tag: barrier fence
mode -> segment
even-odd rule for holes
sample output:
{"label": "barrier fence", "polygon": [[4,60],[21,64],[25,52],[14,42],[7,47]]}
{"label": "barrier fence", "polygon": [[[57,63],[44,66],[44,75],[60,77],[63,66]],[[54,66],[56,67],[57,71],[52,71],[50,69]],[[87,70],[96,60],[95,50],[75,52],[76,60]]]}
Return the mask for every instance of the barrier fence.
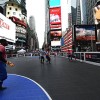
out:
{"label": "barrier fence", "polygon": [[[100,52],[74,52],[74,55],[73,53],[72,57],[79,61],[88,63],[96,65],[99,65],[100,67]],[[24,57],[28,56],[32,57],[33,56],[37,56],[33,53],[27,53],[23,54],[7,54],[7,58],[12,57],[19,57],[23,56]],[[67,53],[65,52],[62,52],[58,53],[59,56],[68,57]]]}
{"label": "barrier fence", "polygon": [[[89,64],[99,65],[100,67],[100,52],[73,52],[75,53],[71,56],[74,58],[74,57],[78,60],[82,62],[91,63]],[[68,57],[68,56],[66,52],[62,52],[58,54],[60,55],[58,56],[61,56]]]}

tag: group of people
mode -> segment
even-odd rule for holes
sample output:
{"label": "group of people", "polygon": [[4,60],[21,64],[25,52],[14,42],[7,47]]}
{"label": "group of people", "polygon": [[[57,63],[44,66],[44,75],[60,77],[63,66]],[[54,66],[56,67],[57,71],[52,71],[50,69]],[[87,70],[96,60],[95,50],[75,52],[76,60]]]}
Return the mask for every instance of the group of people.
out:
{"label": "group of people", "polygon": [[51,63],[50,52],[49,51],[45,51],[42,49],[41,51],[40,49],[39,55],[40,53],[39,57],[42,64],[44,64],[45,59],[46,57],[46,62],[47,62]]}

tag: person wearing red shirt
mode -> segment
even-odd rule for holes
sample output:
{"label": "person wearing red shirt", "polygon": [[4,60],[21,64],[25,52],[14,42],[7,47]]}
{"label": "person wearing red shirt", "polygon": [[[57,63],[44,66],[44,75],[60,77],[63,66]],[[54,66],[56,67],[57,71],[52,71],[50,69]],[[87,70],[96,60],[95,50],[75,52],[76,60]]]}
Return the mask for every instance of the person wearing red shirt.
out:
{"label": "person wearing red shirt", "polygon": [[7,64],[11,67],[13,67],[15,65],[11,62],[6,60],[6,53],[5,46],[9,45],[8,44],[6,40],[4,39],[0,39],[0,90],[3,90],[7,88],[2,86],[4,80],[8,78],[7,77],[6,64]]}

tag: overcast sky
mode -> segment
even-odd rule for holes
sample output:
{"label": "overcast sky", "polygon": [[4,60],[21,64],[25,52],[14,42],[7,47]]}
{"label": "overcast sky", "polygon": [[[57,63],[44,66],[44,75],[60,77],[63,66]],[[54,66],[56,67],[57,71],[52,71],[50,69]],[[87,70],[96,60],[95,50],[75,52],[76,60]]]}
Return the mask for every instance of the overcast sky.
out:
{"label": "overcast sky", "polygon": [[28,21],[29,21],[29,16],[34,16],[35,20],[36,30],[39,42],[39,47],[41,48],[43,44],[44,40],[45,25],[45,0],[26,0],[26,4],[27,14],[28,19],[27,17]]}

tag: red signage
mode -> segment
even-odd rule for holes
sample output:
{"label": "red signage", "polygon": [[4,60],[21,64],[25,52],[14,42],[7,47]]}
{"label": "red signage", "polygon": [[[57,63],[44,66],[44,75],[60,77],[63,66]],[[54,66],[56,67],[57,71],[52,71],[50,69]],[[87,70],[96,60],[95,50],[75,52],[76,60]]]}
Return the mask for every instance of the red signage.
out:
{"label": "red signage", "polygon": [[2,20],[0,18],[0,27],[1,27],[5,28],[9,30],[10,26]]}
{"label": "red signage", "polygon": [[55,29],[60,28],[61,28],[61,7],[52,7],[54,8],[50,8],[50,28],[52,29],[57,28]]}
{"label": "red signage", "polygon": [[61,31],[52,31],[50,32],[51,36],[52,37],[61,37],[62,35]]}

